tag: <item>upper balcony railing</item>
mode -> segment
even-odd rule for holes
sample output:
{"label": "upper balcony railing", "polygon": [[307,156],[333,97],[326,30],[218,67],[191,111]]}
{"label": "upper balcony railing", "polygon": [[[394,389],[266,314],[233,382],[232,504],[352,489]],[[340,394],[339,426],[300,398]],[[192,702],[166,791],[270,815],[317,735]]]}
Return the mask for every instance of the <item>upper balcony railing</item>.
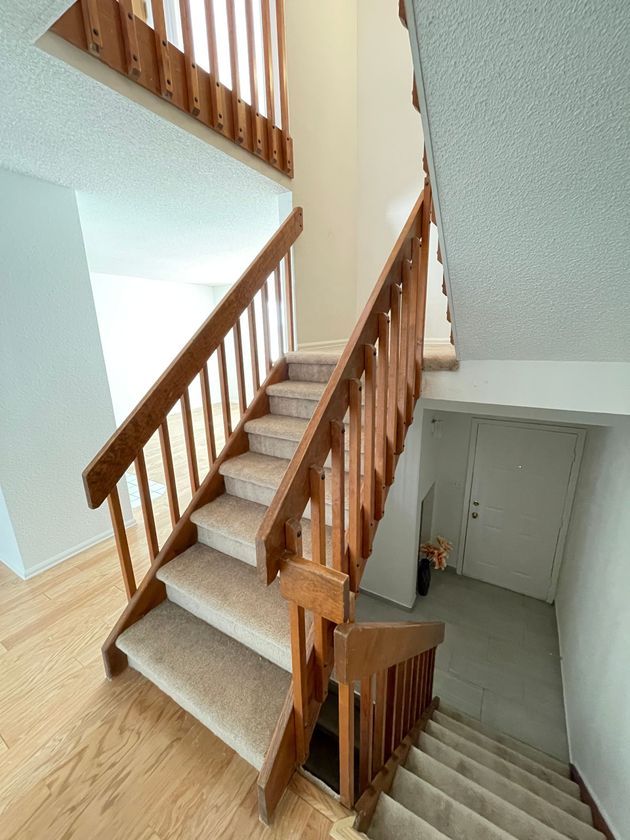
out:
{"label": "upper balcony railing", "polygon": [[286,174],[293,177],[293,153],[289,127],[285,34],[284,0],[124,0],[77,0],[50,29],[74,45],[93,54],[110,67],[122,73]]}

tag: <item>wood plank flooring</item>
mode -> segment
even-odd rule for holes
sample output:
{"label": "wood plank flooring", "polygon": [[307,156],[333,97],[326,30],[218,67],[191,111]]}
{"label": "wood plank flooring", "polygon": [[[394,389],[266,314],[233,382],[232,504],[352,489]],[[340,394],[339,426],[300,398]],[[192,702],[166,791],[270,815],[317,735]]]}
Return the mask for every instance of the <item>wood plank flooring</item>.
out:
{"label": "wood plank flooring", "polygon": [[[118,840],[131,840],[300,838],[318,840],[328,837],[332,822],[348,812],[303,777],[296,775],[280,806],[271,829],[258,823],[255,770],[154,686],[129,669],[110,683],[104,676],[99,648],[126,603],[113,540],[107,540],[24,583],[0,564],[0,840]],[[128,530],[138,581],[148,566],[142,521]],[[178,483],[185,494],[185,455],[176,429],[172,428]],[[157,500],[159,525],[168,531],[166,498]],[[150,477],[159,482],[154,457],[148,458]]]}

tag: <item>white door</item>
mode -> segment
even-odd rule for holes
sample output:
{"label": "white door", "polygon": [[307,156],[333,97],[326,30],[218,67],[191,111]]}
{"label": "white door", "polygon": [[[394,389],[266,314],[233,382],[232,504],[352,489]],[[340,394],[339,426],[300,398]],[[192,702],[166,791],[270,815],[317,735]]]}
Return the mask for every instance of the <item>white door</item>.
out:
{"label": "white door", "polygon": [[554,565],[570,508],[574,470],[581,438],[578,430],[567,431],[544,426],[478,420],[473,422],[473,431],[476,435],[467,519],[463,567],[463,574],[540,599],[547,599],[551,590]]}

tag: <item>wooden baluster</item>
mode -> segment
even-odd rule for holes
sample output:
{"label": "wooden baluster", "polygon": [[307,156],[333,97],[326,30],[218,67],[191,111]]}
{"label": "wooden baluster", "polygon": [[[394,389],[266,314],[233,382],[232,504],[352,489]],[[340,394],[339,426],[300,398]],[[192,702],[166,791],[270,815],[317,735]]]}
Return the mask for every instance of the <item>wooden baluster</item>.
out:
{"label": "wooden baluster", "polygon": [[182,410],[182,418],[187,457],[189,475],[191,488],[193,495],[199,487],[199,477],[194,434],[192,413],[191,409],[189,392],[187,388],[183,394],[180,401]]}
{"label": "wooden baluster", "polygon": [[391,314],[388,397],[386,483],[389,487],[393,481],[396,463],[397,441],[398,424],[403,421],[398,415],[397,395],[399,355],[401,290],[399,284],[393,284],[391,288],[390,301]]}
{"label": "wooden baluster", "polygon": [[374,519],[375,481],[375,365],[376,352],[374,347],[370,345],[365,345],[365,397],[364,420],[364,466],[363,489],[363,527],[362,544],[363,558],[367,558],[371,552]]}
{"label": "wooden baluster", "polygon": [[433,700],[433,686],[435,667],[436,648],[432,648],[428,653],[428,678],[427,701],[427,705]]}
{"label": "wooden baluster", "polygon": [[387,669],[386,686],[385,720],[384,733],[384,763],[388,760],[395,746],[394,742],[396,726],[396,698],[397,676],[397,670],[396,666],[392,666]]}
{"label": "wooden baluster", "polygon": [[179,503],[170,440],[170,435],[167,417],[159,427],[159,437],[165,476],[165,481],[171,521],[173,528],[180,519]]}
{"label": "wooden baluster", "polygon": [[276,321],[278,348],[278,352],[280,357],[284,355],[285,350],[284,345],[282,307],[282,301],[281,280],[280,267],[278,266],[274,271],[274,286],[276,306]]}
{"label": "wooden baluster", "polygon": [[271,25],[270,0],[262,0],[262,20],[265,78],[266,103],[268,142],[271,163],[275,165],[280,165],[278,140],[275,130],[275,96],[273,72],[273,51]]}
{"label": "wooden baluster", "polygon": [[409,347],[411,323],[410,316],[411,268],[411,261],[404,259],[402,266],[401,332],[399,360],[398,383],[398,410],[401,421],[397,431],[397,454],[402,453],[406,429],[405,423],[407,416],[408,383],[407,366],[409,354]]}
{"label": "wooden baluster", "polygon": [[415,236],[412,241],[412,253],[410,279],[411,281],[409,307],[409,326],[410,332],[407,350],[408,354],[407,365],[407,391],[405,419],[407,426],[411,425],[415,403],[416,361],[418,326],[419,280],[420,258],[420,242]]}
{"label": "wooden baluster", "polygon": [[348,536],[350,589],[354,592],[358,591],[361,576],[362,564],[362,528],[361,505],[361,437],[362,433],[361,412],[362,408],[361,403],[362,386],[360,380],[354,379],[349,381],[349,513]]}
{"label": "wooden baluster", "polygon": [[246,144],[246,121],[244,104],[241,97],[239,63],[238,59],[239,51],[235,5],[235,0],[226,0],[229,54],[232,84],[232,93],[231,97],[232,103],[234,133],[236,141],[241,144]]}
{"label": "wooden baluster", "polygon": [[354,687],[352,683],[348,684],[340,683],[338,687],[339,699],[339,750],[340,772],[340,797],[342,804],[351,809],[354,803],[354,753],[355,737],[354,716],[355,712],[354,699]]}
{"label": "wooden baluster", "polygon": [[198,69],[195,59],[191,12],[190,7],[190,0],[179,0],[180,11],[185,61],[186,76],[188,96],[188,110],[194,117],[200,114],[200,95]]}
{"label": "wooden baluster", "polygon": [[359,773],[360,785],[360,792],[364,791],[369,785],[371,781],[372,766],[373,720],[372,675],[361,680],[360,685],[361,698],[360,709],[360,769]]}
{"label": "wooden baluster", "polygon": [[159,548],[154,517],[144,453],[141,449],[135,460],[135,468],[138,485],[148,549],[151,561],[153,561],[159,552]]}
{"label": "wooden baluster", "polygon": [[267,282],[266,280],[261,289],[262,314],[263,318],[263,339],[265,366],[265,370],[268,374],[271,369],[272,365],[270,343],[269,308],[269,298]]}
{"label": "wooden baluster", "polygon": [[430,239],[430,219],[429,208],[431,204],[431,188],[427,177],[425,183],[423,203],[421,236],[422,240],[419,258],[419,284],[417,326],[416,356],[415,363],[416,375],[414,385],[414,394],[419,398],[421,391],[421,386],[423,359],[426,312]]}
{"label": "wooden baluster", "polygon": [[247,406],[247,400],[245,384],[244,364],[243,360],[242,337],[240,318],[237,318],[234,325],[233,334],[235,357],[235,362],[237,377],[237,386],[239,402],[239,409],[241,417],[245,413]]}
{"label": "wooden baluster", "polygon": [[171,100],[174,91],[172,70],[164,10],[163,0],[151,0],[151,4],[153,17],[153,25],[155,36],[156,51],[160,81],[161,96]]}
{"label": "wooden baluster", "polygon": [[81,8],[88,51],[98,55],[103,47],[102,33],[98,9],[98,4],[97,0],[81,0]]}
{"label": "wooden baluster", "polygon": [[419,656],[415,656],[412,661],[412,691],[411,704],[412,720],[411,725],[414,725],[418,717],[417,711],[418,699],[419,664]]}
{"label": "wooden baluster", "polygon": [[217,359],[218,363],[222,410],[225,442],[226,443],[232,432],[231,408],[230,401],[228,377],[224,341],[221,341],[217,350]]}
{"label": "wooden baluster", "polygon": [[412,704],[413,682],[413,659],[409,659],[405,662],[406,684],[405,709],[404,728],[404,734],[405,736],[411,727],[413,717]]}
{"label": "wooden baluster", "polygon": [[248,48],[248,61],[250,84],[252,115],[252,125],[254,136],[254,150],[259,156],[264,156],[266,147],[266,140],[260,115],[260,110],[258,86],[258,70],[256,58],[256,48],[255,27],[253,9],[253,0],[245,0],[245,7]]}
{"label": "wooden baluster", "polygon": [[118,555],[126,593],[129,600],[133,596],[136,591],[135,577],[125,527],[118,490],[115,485],[108,497],[108,503]]}
{"label": "wooden baluster", "polygon": [[124,45],[127,69],[127,74],[136,78],[140,76],[141,72],[140,54],[139,50],[135,18],[132,4],[132,0],[119,0],[119,12]]}
{"label": "wooden baluster", "polygon": [[[290,602],[289,607],[291,634],[292,668],[293,679],[294,709],[296,740],[296,753],[298,765],[304,762],[307,754],[306,733],[308,708],[306,626],[304,608],[294,602]],[[301,524],[296,520],[290,520],[285,527],[286,549],[299,557],[303,556]]]}
{"label": "wooden baluster", "polygon": [[249,341],[252,372],[252,380],[255,393],[260,389],[260,375],[257,339],[256,316],[254,302],[252,301],[249,305],[247,310],[248,314]]}
{"label": "wooden baluster", "polygon": [[345,544],[345,430],[343,422],[335,420],[330,423],[331,437],[332,469],[332,552],[333,568],[348,574],[348,561]]}
{"label": "wooden baluster", "polygon": [[[326,534],[325,511],[325,473],[323,469],[312,467],[309,471],[309,479],[311,503],[311,523],[312,561],[326,567]],[[325,678],[325,668],[329,658],[328,633],[328,621],[314,613],[313,617],[314,631],[314,646],[316,665],[315,697],[318,702],[323,702],[327,696],[328,688]]]}
{"label": "wooden baluster", "polygon": [[373,738],[372,767],[372,778],[376,775],[385,762],[384,752],[385,748],[385,718],[387,698],[387,671],[382,671],[376,674],[375,683],[374,729]]}
{"label": "wooden baluster", "polygon": [[284,146],[284,154],[287,173],[292,176],[293,168],[292,141],[289,134],[288,84],[286,66],[286,28],[285,23],[284,0],[276,0],[276,21],[278,60],[281,123]]}
{"label": "wooden baluster", "polygon": [[216,20],[214,10],[214,0],[204,0],[210,70],[211,106],[213,126],[222,132],[225,124],[225,105],[222,88],[220,83],[216,31]]}
{"label": "wooden baluster", "polygon": [[396,749],[402,740],[404,733],[404,701],[406,689],[404,663],[400,663],[396,665],[396,713],[393,749]]}
{"label": "wooden baluster", "polygon": [[202,394],[202,401],[207,448],[209,460],[209,467],[213,464],[217,457],[212,404],[211,397],[209,372],[207,363],[202,367],[200,375]]}
{"label": "wooden baluster", "polygon": [[292,256],[290,250],[284,258],[284,264],[285,270],[284,274],[285,282],[285,308],[288,342],[288,350],[292,352],[295,348],[295,337],[294,314],[292,275]]}
{"label": "wooden baluster", "polygon": [[375,520],[380,520],[384,512],[386,484],[387,444],[387,410],[388,406],[387,391],[388,382],[389,318],[385,313],[378,313],[378,337],[377,380],[377,402],[375,436],[375,489],[374,516]]}
{"label": "wooden baluster", "polygon": [[429,682],[428,665],[428,658],[425,651],[422,655],[422,711],[427,705],[427,699]]}

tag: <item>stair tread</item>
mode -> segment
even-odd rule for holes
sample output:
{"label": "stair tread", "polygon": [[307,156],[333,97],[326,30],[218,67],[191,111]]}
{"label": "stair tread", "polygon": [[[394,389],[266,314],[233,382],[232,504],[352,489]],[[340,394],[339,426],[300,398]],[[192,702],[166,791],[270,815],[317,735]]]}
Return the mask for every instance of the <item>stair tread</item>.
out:
{"label": "stair tread", "polygon": [[477,781],[464,775],[417,749],[411,748],[405,764],[405,769],[487,820],[520,840],[562,840],[563,835],[524,810],[480,785]]}
{"label": "stair tread", "polygon": [[495,730],[483,724],[478,720],[445,705],[440,703],[439,711],[440,715],[450,718],[515,751],[520,752],[527,757],[565,777],[570,779],[570,770],[569,765],[551,756],[540,750],[504,733]]}
{"label": "stair tread", "polygon": [[459,369],[459,362],[456,356],[455,348],[450,343],[447,345],[441,345],[437,346],[425,345],[423,352],[423,370],[430,372],[433,371],[451,371]]}
{"label": "stair tread", "polygon": [[390,793],[391,797],[447,836],[453,838],[465,837],[469,840],[513,840],[513,835],[494,824],[470,808],[457,801],[443,791],[402,767],[398,767]]}
{"label": "stair tread", "polygon": [[514,764],[481,747],[452,731],[431,720],[427,722],[426,733],[451,747],[458,752],[499,773],[504,777],[527,789],[560,808],[590,823],[591,819],[590,809],[585,803]]}
{"label": "stair tread", "polygon": [[570,779],[539,763],[521,752],[517,751],[454,719],[443,714],[438,710],[432,716],[433,721],[463,737],[480,747],[534,775],[570,795],[580,799],[580,790],[578,785]]}
{"label": "stair tread", "polygon": [[167,600],[154,609],[120,635],[116,645],[129,657],[130,665],[149,679],[257,769],[261,767],[283,705],[290,682],[290,674],[190,613]]}
{"label": "stair tread", "polygon": [[327,383],[295,380],[285,380],[280,382],[268,385],[266,391],[268,395],[275,396],[312,401],[319,401],[324,393]]}
{"label": "stair tread", "polygon": [[262,584],[254,568],[234,558],[198,542],[160,569],[156,576],[167,585],[169,599],[222,632],[232,637],[285,670],[291,672],[290,628],[287,601],[281,596],[277,582],[267,587]]}
{"label": "stair tread", "polygon": [[[199,541],[220,551],[225,550],[221,547],[229,544],[231,550],[223,552],[253,566],[256,565],[255,541],[257,532],[268,508],[264,505],[224,493],[211,502],[196,510],[191,516],[191,521],[201,529],[198,536]],[[302,520],[303,556],[309,560],[312,556],[312,550],[310,521]],[[332,557],[332,528],[326,526],[327,546],[326,552],[329,565]],[[213,544],[215,540],[222,545]],[[207,542],[211,538],[213,543]]]}
{"label": "stair tread", "polygon": [[449,840],[448,837],[402,805],[389,795],[382,793],[379,798],[367,835],[372,840],[413,840]]}
{"label": "stair tread", "polygon": [[313,351],[299,351],[290,351],[286,353],[286,361],[290,364],[334,365],[336,365],[342,353]]}
{"label": "stair tread", "polygon": [[502,774],[482,764],[423,732],[420,735],[416,746],[411,746],[405,766],[414,773],[417,762],[429,757],[498,797],[560,833],[576,840],[602,840],[601,834],[577,816],[571,814]]}
{"label": "stair tread", "polygon": [[262,417],[251,420],[246,423],[244,428],[246,433],[300,442],[309,423],[306,419],[283,415],[266,414]]}

